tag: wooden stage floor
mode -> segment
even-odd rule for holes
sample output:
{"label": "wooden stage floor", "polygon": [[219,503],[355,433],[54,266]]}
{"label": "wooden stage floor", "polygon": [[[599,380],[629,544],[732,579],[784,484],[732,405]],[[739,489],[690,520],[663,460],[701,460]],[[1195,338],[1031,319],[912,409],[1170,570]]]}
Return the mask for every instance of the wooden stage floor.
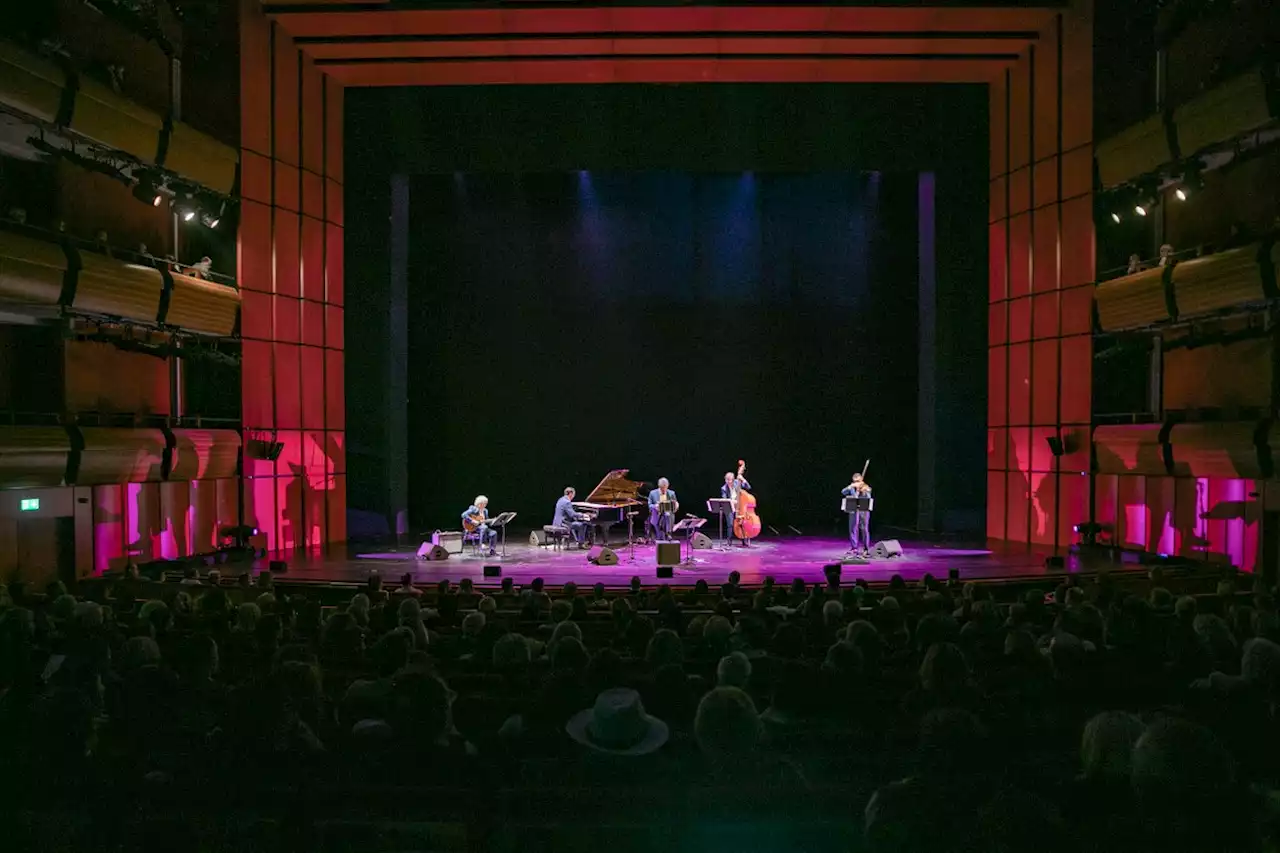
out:
{"label": "wooden stage floor", "polygon": [[[388,581],[396,581],[408,571],[419,584],[466,578],[493,584],[497,581],[482,577],[485,565],[500,565],[502,575],[521,585],[540,577],[549,585],[573,581],[581,586],[602,582],[611,587],[625,586],[634,575],[646,583],[656,582],[656,547],[636,545],[633,551],[624,544],[615,546],[619,561],[614,567],[590,564],[586,551],[531,546],[525,536],[514,537],[506,544],[505,555],[494,558],[453,554],[445,561],[432,562],[416,559],[417,544],[402,547],[350,544],[344,553],[291,555],[286,579],[360,583],[375,572]],[[731,571],[739,571],[744,583],[758,583],[770,575],[780,584],[798,577],[807,582],[824,581],[823,565],[847,560],[847,539],[832,537],[800,536],[759,538],[748,548],[694,550],[691,561],[675,566],[672,584],[691,585],[702,579],[713,585],[724,582]],[[857,564],[846,563],[841,576],[846,583],[860,578],[880,583],[899,573],[909,582],[929,573],[945,580],[951,568],[957,569],[962,580],[992,580],[1046,576],[1045,555],[1022,547],[990,549],[981,545],[969,547],[903,540],[903,556]],[[1075,561],[1068,560],[1067,571],[1080,570]]]}

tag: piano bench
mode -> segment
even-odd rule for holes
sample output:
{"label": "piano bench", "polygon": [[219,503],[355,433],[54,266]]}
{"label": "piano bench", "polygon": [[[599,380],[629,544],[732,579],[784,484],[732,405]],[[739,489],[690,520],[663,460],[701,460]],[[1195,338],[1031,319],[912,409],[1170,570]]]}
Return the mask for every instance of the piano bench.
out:
{"label": "piano bench", "polygon": [[549,545],[558,550],[564,547],[570,537],[570,530],[564,526],[544,525],[542,529],[544,536],[544,541],[540,544],[545,545]]}

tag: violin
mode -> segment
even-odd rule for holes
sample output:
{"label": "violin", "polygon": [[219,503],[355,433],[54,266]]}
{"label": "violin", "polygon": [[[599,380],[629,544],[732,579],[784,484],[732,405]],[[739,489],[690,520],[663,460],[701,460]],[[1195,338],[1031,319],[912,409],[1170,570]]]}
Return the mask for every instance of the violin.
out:
{"label": "violin", "polygon": [[[742,488],[739,492],[733,525],[733,533],[735,537],[745,540],[756,538],[760,534],[762,525],[760,518],[756,512],[757,500],[754,495]],[[744,478],[746,467],[745,460],[740,459],[737,475],[739,479]]]}

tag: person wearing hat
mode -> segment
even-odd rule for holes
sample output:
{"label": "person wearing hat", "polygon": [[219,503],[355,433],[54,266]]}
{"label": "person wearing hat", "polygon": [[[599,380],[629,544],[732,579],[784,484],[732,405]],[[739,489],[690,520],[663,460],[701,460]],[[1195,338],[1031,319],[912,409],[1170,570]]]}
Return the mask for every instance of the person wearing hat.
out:
{"label": "person wearing hat", "polygon": [[566,731],[573,740],[597,752],[619,756],[639,756],[651,754],[663,746],[669,738],[669,729],[665,722],[646,713],[639,692],[626,688],[614,688],[600,692],[592,708],[582,710],[571,718],[566,725]]}

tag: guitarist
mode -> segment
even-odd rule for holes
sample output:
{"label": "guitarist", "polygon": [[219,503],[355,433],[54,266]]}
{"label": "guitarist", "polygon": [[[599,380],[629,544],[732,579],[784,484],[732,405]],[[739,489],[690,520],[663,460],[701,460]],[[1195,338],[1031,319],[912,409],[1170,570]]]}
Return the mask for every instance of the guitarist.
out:
{"label": "guitarist", "polygon": [[[726,472],[721,490],[721,497],[732,501],[731,508],[726,512],[725,521],[728,532],[727,536],[731,543],[734,539],[734,521],[738,506],[738,499],[740,492],[751,488],[745,477],[744,472],[740,470],[737,475],[731,472]],[[742,539],[741,543],[745,547],[749,545],[747,539]]]}
{"label": "guitarist", "polygon": [[[869,524],[871,512],[869,508],[865,510],[857,510],[849,514],[849,531],[851,546],[850,550],[857,555],[869,557],[871,545],[870,541]],[[869,499],[871,495],[871,487],[866,482],[862,473],[854,472],[850,485],[842,490],[842,496]]]}
{"label": "guitarist", "polygon": [[462,514],[464,529],[472,530],[479,536],[481,544],[488,547],[488,556],[492,557],[496,555],[496,545],[498,538],[498,532],[487,524],[489,517],[487,508],[489,501],[485,495],[478,495],[474,501]]}

